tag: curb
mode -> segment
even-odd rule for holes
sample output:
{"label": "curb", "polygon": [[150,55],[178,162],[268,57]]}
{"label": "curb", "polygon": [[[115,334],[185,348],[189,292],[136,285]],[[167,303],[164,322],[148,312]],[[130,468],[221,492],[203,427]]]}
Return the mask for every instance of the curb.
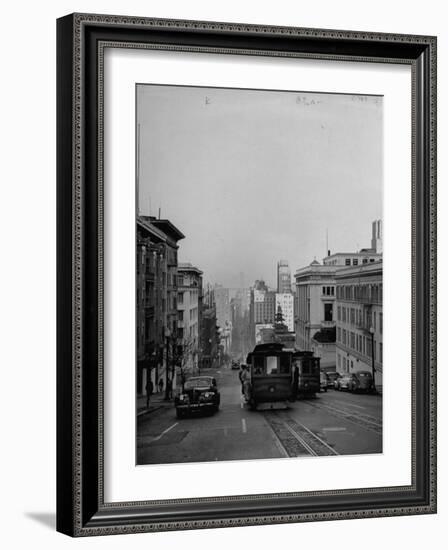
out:
{"label": "curb", "polygon": [[144,415],[149,414],[163,408],[169,408],[162,404],[149,408],[150,409],[145,409],[137,413],[137,418]]}

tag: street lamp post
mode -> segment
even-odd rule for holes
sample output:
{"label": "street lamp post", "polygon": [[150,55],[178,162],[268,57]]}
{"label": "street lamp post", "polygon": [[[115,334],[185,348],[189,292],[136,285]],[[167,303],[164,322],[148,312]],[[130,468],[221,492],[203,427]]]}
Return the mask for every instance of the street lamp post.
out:
{"label": "street lamp post", "polygon": [[371,351],[372,371],[372,380],[373,392],[376,392],[375,379],[375,359],[374,338],[374,328],[371,326],[369,330],[371,337]]}
{"label": "street lamp post", "polygon": [[170,397],[169,396],[169,342],[171,334],[169,328],[166,328],[164,333],[166,341],[166,354],[165,383],[165,400],[168,401]]}

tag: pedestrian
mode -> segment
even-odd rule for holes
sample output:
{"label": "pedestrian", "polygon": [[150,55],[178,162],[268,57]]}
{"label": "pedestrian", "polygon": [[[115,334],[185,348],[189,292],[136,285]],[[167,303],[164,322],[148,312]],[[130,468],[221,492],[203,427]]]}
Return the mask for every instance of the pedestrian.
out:
{"label": "pedestrian", "polygon": [[251,377],[249,367],[246,365],[242,373],[241,379],[242,383],[242,392],[245,398],[246,402],[249,402],[251,395]]}
{"label": "pedestrian", "polygon": [[168,398],[171,399],[172,397],[172,382],[170,378],[168,378],[167,384],[167,388]]}
{"label": "pedestrian", "polygon": [[160,394],[163,390],[163,380],[164,379],[160,378],[158,384]]}
{"label": "pedestrian", "polygon": [[244,394],[244,385],[243,376],[245,368],[245,366],[246,365],[242,364],[239,373],[239,378],[241,385],[241,393]]}
{"label": "pedestrian", "polygon": [[299,372],[297,362],[294,362],[293,370],[293,374],[292,393],[293,401],[296,401],[298,397],[298,392]]}
{"label": "pedestrian", "polygon": [[154,387],[150,375],[148,375],[146,383],[146,407],[148,408],[149,406],[150,398],[153,392]]}

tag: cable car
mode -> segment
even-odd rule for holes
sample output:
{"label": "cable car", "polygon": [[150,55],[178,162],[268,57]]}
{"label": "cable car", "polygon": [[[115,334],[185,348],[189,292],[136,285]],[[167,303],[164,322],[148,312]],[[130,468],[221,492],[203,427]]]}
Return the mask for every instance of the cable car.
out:
{"label": "cable car", "polygon": [[247,355],[247,367],[242,377],[243,390],[246,403],[254,410],[260,410],[286,408],[293,396],[292,373],[292,350],[284,350],[284,345],[280,343],[267,343],[256,345],[253,351]]}

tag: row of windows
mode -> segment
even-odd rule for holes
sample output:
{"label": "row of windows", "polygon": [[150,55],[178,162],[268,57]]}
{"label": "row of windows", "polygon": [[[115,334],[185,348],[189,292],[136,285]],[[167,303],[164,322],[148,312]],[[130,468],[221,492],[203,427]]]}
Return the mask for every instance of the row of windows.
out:
{"label": "row of windows", "polygon": [[334,296],[334,286],[323,286],[322,289],[322,294],[328,296]]}
{"label": "row of windows", "polygon": [[337,320],[342,322],[351,324],[351,325],[368,329],[372,326],[376,332],[377,328],[382,335],[383,330],[383,313],[372,312],[368,310],[357,308],[350,308],[342,306],[337,306]]}
{"label": "row of windows", "polygon": [[[371,337],[355,333],[339,327],[337,329],[337,341],[346,347],[370,358],[372,354],[372,342]],[[382,355],[383,351],[381,341],[378,345],[378,341],[374,339],[374,350],[377,362],[382,363]]]}
{"label": "row of windows", "polygon": [[[359,261],[358,258],[352,258],[354,259],[346,258],[345,261],[345,265],[348,266],[352,265],[355,266],[359,265]],[[362,258],[362,264],[372,263],[376,261],[375,258]]]}
{"label": "row of windows", "polygon": [[344,285],[338,285],[336,291],[336,295],[338,299],[357,301],[357,300],[368,303],[375,303],[382,304],[382,283],[374,283],[372,284]]}
{"label": "row of windows", "polygon": [[193,289],[188,291],[182,292],[178,292],[177,297],[177,301],[179,305],[182,305],[184,302],[184,294],[189,292],[190,294],[190,299],[193,300],[193,299],[198,297],[199,295],[199,291],[197,290],[193,290]]}
{"label": "row of windows", "polygon": [[[354,360],[348,358],[344,356],[341,356],[338,352],[337,357],[337,370],[340,372],[349,372],[354,370]],[[378,362],[382,364],[382,344],[380,343],[379,347],[380,353],[379,360],[375,359],[375,363],[377,363]]]}
{"label": "row of windows", "polygon": [[192,277],[180,275],[177,275],[177,285],[180,286],[191,286],[196,287],[200,286],[198,280],[194,279],[192,279]]}

